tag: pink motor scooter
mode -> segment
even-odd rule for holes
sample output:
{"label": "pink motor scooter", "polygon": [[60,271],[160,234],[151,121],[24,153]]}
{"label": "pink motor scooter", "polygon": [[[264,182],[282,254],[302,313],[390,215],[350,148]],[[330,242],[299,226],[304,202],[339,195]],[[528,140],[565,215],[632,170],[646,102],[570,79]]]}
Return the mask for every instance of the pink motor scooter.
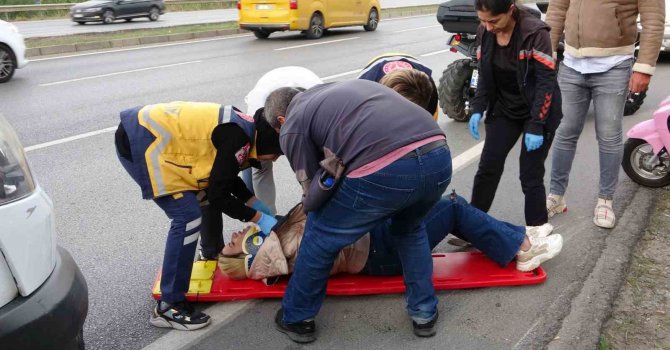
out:
{"label": "pink motor scooter", "polygon": [[628,139],[624,146],[624,156],[622,162],[622,166],[627,175],[634,181],[639,184],[650,187],[661,187],[670,185],[670,132],[669,128],[670,108],[670,96],[660,104],[658,109],[653,113],[653,119],[638,123],[627,132]]}

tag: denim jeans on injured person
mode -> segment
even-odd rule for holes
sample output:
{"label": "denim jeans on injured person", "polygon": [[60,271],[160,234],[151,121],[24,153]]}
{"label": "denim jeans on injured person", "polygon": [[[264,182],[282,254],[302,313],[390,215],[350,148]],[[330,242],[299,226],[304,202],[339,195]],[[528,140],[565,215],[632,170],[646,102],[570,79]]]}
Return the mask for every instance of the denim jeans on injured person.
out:
{"label": "denim jeans on injured person", "polygon": [[[507,266],[517,254],[525,238],[525,227],[498,220],[473,206],[460,196],[450,194],[441,198],[425,217],[424,221],[431,251],[450,233],[469,242],[502,267]],[[375,227],[371,232],[371,247],[368,259],[362,273],[373,275],[397,275],[402,274],[402,266],[389,231],[390,225],[390,220]]]}
{"label": "denim jeans on injured person", "polygon": [[451,179],[451,157],[447,147],[441,147],[416,157],[400,159],[373,174],[359,178],[345,178],[331,199],[317,211],[308,213],[304,234],[296,264],[283,299],[284,321],[291,323],[311,319],[317,315],[325,296],[326,285],[335,257],[342,248],[354,242],[387,219],[391,220],[389,231],[402,262],[408,314],[418,323],[425,323],[433,318],[437,309],[437,300],[432,283],[432,257],[423,219],[445,191]]}
{"label": "denim jeans on injured person", "polygon": [[625,103],[628,93],[628,84],[630,79],[632,60],[626,60],[605,73],[582,74],[562,64],[559,69],[558,80],[562,95],[562,104],[563,118],[556,132],[553,147],[550,193],[564,195],[567,189],[569,177],[576,150],[578,140],[582,132],[591,101],[593,101],[595,118],[595,127],[599,150],[600,175],[599,186],[599,198],[612,199],[615,192],[618,180],[619,170],[623,155],[622,119]]}

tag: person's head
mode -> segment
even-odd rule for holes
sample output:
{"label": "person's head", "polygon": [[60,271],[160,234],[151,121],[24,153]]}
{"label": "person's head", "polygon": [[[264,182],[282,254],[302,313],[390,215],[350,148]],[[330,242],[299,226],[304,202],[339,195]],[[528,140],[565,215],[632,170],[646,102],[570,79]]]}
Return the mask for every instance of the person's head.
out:
{"label": "person's head", "polygon": [[221,252],[218,264],[224,274],[235,280],[243,279],[247,278],[245,266],[245,255],[243,251],[243,242],[246,230],[234,232],[229,243],[225,245]]}
{"label": "person's head", "polygon": [[283,87],[273,91],[266,100],[265,105],[265,118],[271,127],[278,132],[281,126],[285,122],[286,112],[289,105],[295,96],[305,90],[291,87]]}
{"label": "person's head", "polygon": [[256,127],[256,151],[258,160],[267,160],[274,161],[278,159],[283,153],[280,146],[278,132],[273,128],[270,125],[264,116],[264,108],[259,108],[254,116]]}
{"label": "person's head", "polygon": [[425,109],[427,108],[433,93],[433,86],[429,76],[424,72],[414,69],[397,69],[385,75],[379,82],[384,85],[394,90],[412,102]]}
{"label": "person's head", "polygon": [[506,31],[513,27],[515,21],[513,16],[516,9],[515,0],[475,0],[475,7],[481,23],[485,26],[486,30],[493,33],[497,33]]}

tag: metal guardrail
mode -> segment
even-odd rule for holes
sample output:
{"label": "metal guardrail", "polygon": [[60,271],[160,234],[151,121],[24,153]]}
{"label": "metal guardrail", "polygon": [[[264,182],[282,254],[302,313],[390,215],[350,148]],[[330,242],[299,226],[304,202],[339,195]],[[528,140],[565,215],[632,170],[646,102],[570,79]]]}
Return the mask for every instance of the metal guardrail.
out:
{"label": "metal guardrail", "polygon": [[[78,3],[64,3],[60,4],[46,4],[24,5],[10,5],[0,6],[0,13],[25,12],[56,10],[67,10]],[[236,0],[166,0],[165,2],[167,6],[174,5],[203,4],[232,4],[236,2]]]}

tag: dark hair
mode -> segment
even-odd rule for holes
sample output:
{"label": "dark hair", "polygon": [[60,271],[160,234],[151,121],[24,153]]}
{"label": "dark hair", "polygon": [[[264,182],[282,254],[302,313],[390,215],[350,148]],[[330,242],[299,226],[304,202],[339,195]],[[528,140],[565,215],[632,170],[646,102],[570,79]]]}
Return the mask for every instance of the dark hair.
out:
{"label": "dark hair", "polygon": [[269,124],[264,116],[264,108],[259,108],[256,112],[254,116],[256,127],[256,149],[258,155],[283,155],[279,141],[279,134]]}
{"label": "dark hair", "polygon": [[290,103],[295,96],[301,92],[301,90],[293,87],[283,87],[273,91],[266,99],[264,110],[265,117],[270,126],[275,129],[280,127],[279,121],[276,119],[280,116],[286,117],[286,112]]}
{"label": "dark hair", "polygon": [[425,109],[429,103],[434,90],[429,76],[425,73],[414,69],[399,69],[386,74],[380,81],[380,83],[394,90],[412,102]]}
{"label": "dark hair", "polygon": [[475,7],[477,11],[484,11],[489,12],[493,15],[499,15],[505,13],[509,10],[511,6],[515,4],[515,0],[475,0]]}

